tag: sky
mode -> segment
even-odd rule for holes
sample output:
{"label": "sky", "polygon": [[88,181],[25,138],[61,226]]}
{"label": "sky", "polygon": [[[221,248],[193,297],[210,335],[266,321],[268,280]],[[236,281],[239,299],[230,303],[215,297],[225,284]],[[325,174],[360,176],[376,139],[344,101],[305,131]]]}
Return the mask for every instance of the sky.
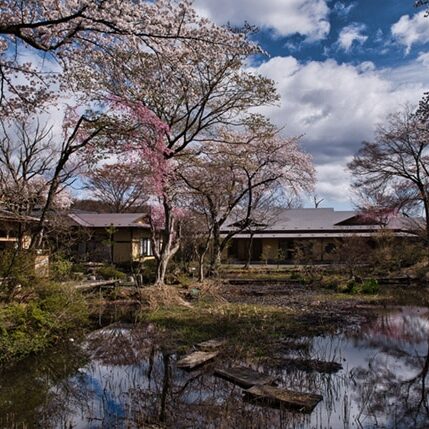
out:
{"label": "sky", "polygon": [[[264,57],[254,59],[248,66],[275,81],[280,97],[280,105],[261,108],[260,112],[266,115],[289,135],[302,135],[302,147],[312,155],[317,173],[316,195],[324,200],[321,206],[339,209],[352,209],[355,200],[350,189],[351,178],[346,166],[363,142],[373,140],[375,128],[388,114],[401,110],[406,104],[417,105],[424,92],[429,90],[429,20],[423,9],[416,9],[412,0],[193,0],[198,13],[222,24],[240,25],[246,21],[257,26],[260,30],[254,37],[267,53]],[[311,200],[307,199],[304,206],[311,206]]]}

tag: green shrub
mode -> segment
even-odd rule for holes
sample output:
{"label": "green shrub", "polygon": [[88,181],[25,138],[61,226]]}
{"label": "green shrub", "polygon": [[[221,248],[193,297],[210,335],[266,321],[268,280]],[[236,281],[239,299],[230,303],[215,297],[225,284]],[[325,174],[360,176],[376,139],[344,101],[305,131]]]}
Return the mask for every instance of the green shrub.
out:
{"label": "green shrub", "polygon": [[66,259],[62,254],[56,254],[51,257],[50,266],[50,273],[53,280],[58,281],[65,281],[70,279],[72,274],[73,264],[70,260]]}
{"label": "green shrub", "polygon": [[360,288],[360,292],[364,294],[377,294],[379,291],[379,284],[377,280],[375,279],[366,279],[368,280],[364,280]]}
{"label": "green shrub", "polygon": [[81,263],[73,263],[71,271],[74,273],[86,273],[87,271],[87,269],[85,265]]}
{"label": "green shrub", "polygon": [[359,293],[359,284],[353,279],[351,279],[345,282],[341,282],[337,285],[336,290],[337,292],[341,293],[354,294]]}
{"label": "green shrub", "polygon": [[303,280],[303,274],[300,272],[296,271],[292,271],[290,275],[290,279],[299,281]]}
{"label": "green shrub", "polygon": [[10,279],[9,285],[13,287],[18,284],[24,286],[30,286],[34,283],[35,275],[34,268],[35,266],[34,253],[26,250],[7,249],[0,252],[0,277],[6,277]]}
{"label": "green shrub", "polygon": [[346,283],[342,282],[337,286],[336,290],[341,293],[356,294],[377,294],[379,291],[379,285],[377,280],[373,279],[369,279],[365,280],[361,283],[353,279],[346,281]]}
{"label": "green shrub", "polygon": [[43,283],[34,287],[31,301],[0,306],[0,365],[20,359],[28,355],[44,349],[62,338],[71,330],[80,329],[88,323],[88,309],[85,301],[81,294],[72,287],[66,287],[53,283]]}
{"label": "green shrub", "polygon": [[101,277],[106,280],[114,279],[125,280],[126,280],[126,274],[121,271],[119,271],[116,267],[112,266],[105,266],[97,269],[96,273]]}
{"label": "green shrub", "polygon": [[151,260],[147,260],[143,262],[143,268],[142,272],[143,276],[143,282],[146,284],[150,284],[155,282],[156,278],[157,267],[157,263],[156,260],[152,259]]}
{"label": "green shrub", "polygon": [[341,284],[344,280],[341,276],[335,275],[324,275],[320,283],[321,287],[326,289],[333,290],[338,290]]}

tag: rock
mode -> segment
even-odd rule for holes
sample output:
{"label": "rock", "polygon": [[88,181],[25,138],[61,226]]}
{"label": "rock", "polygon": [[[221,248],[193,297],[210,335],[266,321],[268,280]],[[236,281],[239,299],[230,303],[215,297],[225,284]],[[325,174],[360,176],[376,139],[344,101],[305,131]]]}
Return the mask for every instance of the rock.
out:
{"label": "rock", "polygon": [[256,385],[260,385],[271,384],[275,382],[275,377],[265,374],[256,371],[250,368],[244,367],[236,367],[232,368],[224,369],[215,368],[214,374],[241,387],[245,388],[249,388]]}
{"label": "rock", "polygon": [[219,352],[214,352],[196,351],[186,356],[177,362],[177,367],[191,370],[200,366],[212,360],[217,356]]}

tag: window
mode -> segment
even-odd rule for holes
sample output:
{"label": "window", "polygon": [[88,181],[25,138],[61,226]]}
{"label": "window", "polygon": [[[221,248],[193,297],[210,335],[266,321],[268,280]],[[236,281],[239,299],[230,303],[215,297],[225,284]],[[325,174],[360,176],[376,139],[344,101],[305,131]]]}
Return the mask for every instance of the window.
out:
{"label": "window", "polygon": [[140,242],[140,255],[143,256],[153,256],[152,248],[152,244],[150,239],[148,238],[142,238]]}

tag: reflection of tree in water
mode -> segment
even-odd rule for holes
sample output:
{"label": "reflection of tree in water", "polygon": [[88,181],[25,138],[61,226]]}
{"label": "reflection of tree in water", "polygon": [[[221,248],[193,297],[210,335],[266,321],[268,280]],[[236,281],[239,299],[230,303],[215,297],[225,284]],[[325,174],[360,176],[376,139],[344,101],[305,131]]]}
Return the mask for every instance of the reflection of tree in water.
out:
{"label": "reflection of tree in water", "polygon": [[[211,428],[231,427],[250,428],[305,427],[310,417],[291,413],[283,409],[275,410],[244,402],[241,388],[213,376],[210,367],[203,370],[189,373],[175,367],[177,356],[169,351],[158,347],[155,339],[139,328],[115,327],[94,332],[88,339],[88,348],[97,362],[89,367],[89,374],[95,379],[103,381],[97,401],[98,405],[90,405],[90,420],[103,426],[118,427],[125,424],[131,427],[141,427],[162,422],[168,427],[204,427]],[[315,380],[310,378],[306,386],[314,386]],[[88,414],[88,410],[82,407],[80,411]],[[115,407],[110,403],[113,396],[115,400]],[[304,377],[313,377],[305,373]]]}
{"label": "reflection of tree in water", "polygon": [[[36,422],[43,427],[141,428],[159,424],[163,427],[188,428],[286,428],[328,427],[339,414],[345,426],[349,418],[348,397],[343,394],[346,387],[344,376],[294,370],[279,364],[276,368],[272,363],[238,362],[231,359],[217,360],[216,365],[226,366],[242,364],[277,376],[282,387],[322,394],[324,399],[311,416],[293,413],[283,408],[273,409],[243,401],[242,389],[228,382],[213,376],[210,366],[190,373],[176,368],[177,355],[161,347],[151,329],[116,325],[96,331],[89,335],[83,348],[90,357],[90,361],[78,360],[79,350],[63,354],[63,365],[70,369],[50,378],[45,388],[46,392],[35,403],[26,404],[32,412],[27,412],[25,420],[29,428]],[[310,345],[297,354],[303,357],[314,357],[327,360],[334,359],[336,352],[331,351],[338,347],[333,338],[325,342],[326,350],[316,350]],[[49,377],[49,370],[38,362],[34,368],[35,374],[33,378]],[[36,382],[19,376],[23,387]]]}
{"label": "reflection of tree in water", "polygon": [[77,373],[78,369],[87,363],[88,359],[81,349],[72,344],[66,344],[52,351],[21,361],[16,367],[0,373],[0,427],[11,428],[26,427],[24,428],[39,427],[47,428],[59,426],[66,421],[67,409],[73,397],[80,403],[81,399],[81,392],[68,382],[69,378]]}
{"label": "reflection of tree in water", "polygon": [[109,327],[94,331],[87,337],[87,341],[86,348],[90,351],[92,358],[106,365],[133,365],[148,357],[153,350],[154,341],[152,324],[146,327],[132,327],[132,325],[126,325],[116,324]]}
{"label": "reflection of tree in water", "polygon": [[[199,372],[187,373],[175,368],[175,356],[170,356],[160,352],[155,361],[152,374],[153,385],[148,389],[135,389],[129,392],[129,403],[130,417],[137,426],[158,421],[159,417],[166,422],[168,427],[242,428],[303,428],[312,427],[311,423],[312,416],[293,413],[283,408],[277,410],[256,405],[243,401],[242,389],[212,375],[209,367]],[[329,414],[342,413],[338,408],[347,409],[347,404],[340,403],[339,398],[343,399],[342,393],[345,381],[343,377],[294,370],[288,371],[280,366],[276,369],[270,364],[262,364],[253,368],[265,372],[275,374],[282,386],[310,392],[320,392],[324,395],[323,410],[319,407],[315,412],[319,415],[318,421],[322,422],[330,419]],[[347,422],[348,416],[347,411],[343,419]],[[246,361],[242,365],[249,366]]]}
{"label": "reflection of tree in water", "polygon": [[429,343],[427,314],[419,317],[413,317],[408,313],[393,317],[387,316],[380,318],[378,322],[367,328],[364,338],[369,342],[383,343],[382,351],[374,355],[368,362],[368,368],[356,368],[352,375],[356,383],[357,401],[361,410],[359,418],[364,427],[367,418],[380,422],[384,427],[401,428],[427,428],[429,424],[429,411],[427,383],[429,368]]}

